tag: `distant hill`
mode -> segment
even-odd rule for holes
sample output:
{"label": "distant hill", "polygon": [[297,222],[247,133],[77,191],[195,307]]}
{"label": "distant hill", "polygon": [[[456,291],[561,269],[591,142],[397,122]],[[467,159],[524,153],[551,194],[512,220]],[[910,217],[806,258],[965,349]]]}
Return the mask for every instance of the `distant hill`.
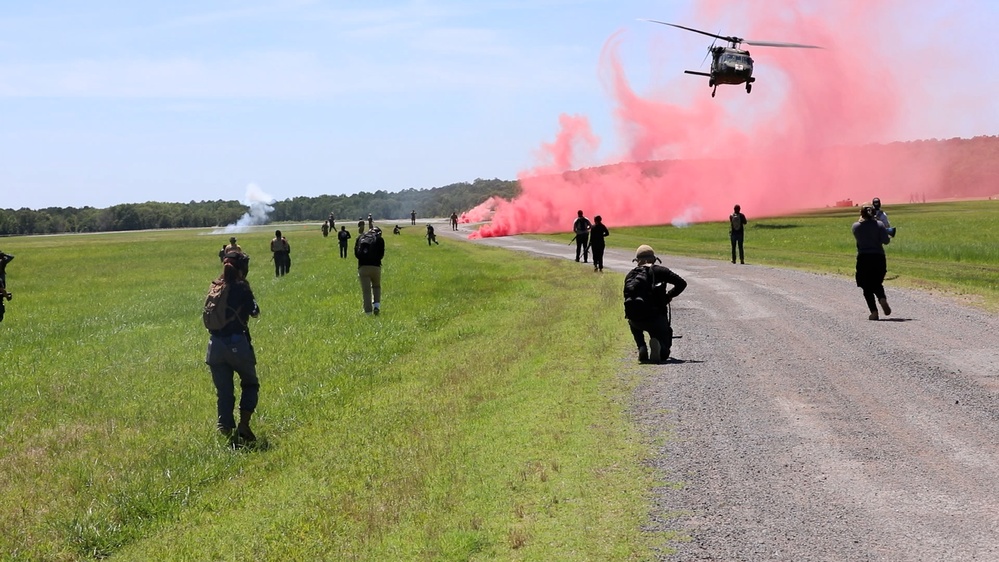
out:
{"label": "distant hill", "polygon": [[[820,204],[829,205],[853,195],[845,192],[849,186],[877,186],[878,193],[894,195],[895,200],[932,200],[958,198],[981,198],[999,196],[999,136],[982,136],[969,139],[923,140],[830,149],[816,156],[816,170],[834,169],[837,175],[835,187]],[[523,187],[518,180],[478,179],[427,189],[408,189],[401,191],[299,197],[275,202],[268,218],[274,221],[323,221],[332,211],[339,220],[354,221],[371,213],[376,220],[407,220],[414,209],[420,218],[449,216],[453,212],[463,213],[494,197],[509,200],[520,194]],[[193,227],[223,226],[235,223],[249,209],[237,201],[218,201],[168,203],[154,202],[118,205],[103,209],[92,208],[0,209],[0,235],[19,235]],[[643,176],[667,174],[673,169],[718,166],[717,162],[658,161],[638,163],[622,163],[562,173],[567,181],[583,184],[586,177],[614,175],[625,169],[639,169]]]}

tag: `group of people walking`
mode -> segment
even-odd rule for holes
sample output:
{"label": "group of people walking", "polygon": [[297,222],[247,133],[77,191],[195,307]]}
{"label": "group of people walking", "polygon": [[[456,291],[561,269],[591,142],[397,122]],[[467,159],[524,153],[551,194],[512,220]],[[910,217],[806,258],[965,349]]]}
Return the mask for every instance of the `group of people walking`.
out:
{"label": "group of people walking", "polygon": [[[256,362],[248,325],[249,317],[258,317],[260,310],[246,277],[249,259],[233,236],[220,253],[223,266],[222,275],[212,284],[223,283],[230,286],[226,305],[235,313],[223,327],[211,329],[206,359],[217,392],[218,430],[236,443],[252,443],[256,438],[249,425],[258,400],[259,383],[255,368]],[[651,246],[643,244],[636,250],[633,269],[626,274],[624,289],[625,314],[641,363],[664,363],[670,358],[673,335],[670,303],[686,289],[687,281],[664,265]],[[892,314],[883,286],[887,268],[884,248],[896,234],[876,197],[870,204],[861,205],[860,218],[851,228],[857,244],[856,279],[870,311],[869,320],[879,320],[878,304],[885,316]],[[364,315],[378,315],[381,311],[381,267],[385,249],[382,233],[369,214],[367,231],[363,219],[358,222],[359,235],[354,245]],[[587,263],[592,255],[593,271],[602,272],[606,238],[611,234],[598,214],[592,222],[579,210],[572,226],[576,245],[575,260]],[[732,263],[745,264],[743,243],[747,218],[736,204],[729,218]],[[276,276],[286,275],[290,264],[290,245],[279,229],[271,243]],[[0,252],[0,307],[6,291],[5,265],[14,257]],[[345,258],[351,234],[342,226],[337,234],[341,258]],[[233,378],[236,374],[240,379],[239,422],[234,415],[236,404]],[[433,225],[427,224],[427,244],[437,243]],[[451,225],[456,228],[456,214],[452,214]],[[324,236],[329,234],[324,223]]]}

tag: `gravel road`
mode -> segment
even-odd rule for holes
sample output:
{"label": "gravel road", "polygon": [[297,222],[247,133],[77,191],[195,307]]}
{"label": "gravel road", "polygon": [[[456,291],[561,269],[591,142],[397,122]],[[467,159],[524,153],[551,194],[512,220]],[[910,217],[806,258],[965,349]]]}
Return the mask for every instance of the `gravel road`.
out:
{"label": "gravel road", "polygon": [[[677,334],[670,364],[638,366],[633,356],[623,360],[649,372],[634,396],[634,416],[649,436],[669,435],[650,462],[669,484],[655,491],[648,529],[676,531],[688,539],[675,545],[677,553],[659,553],[660,560],[765,561],[999,561],[999,318],[928,293],[885,287],[894,314],[871,322],[860,291],[850,278],[812,274],[755,265],[745,265],[660,255],[666,265],[688,280],[689,287],[673,304],[673,324]],[[572,260],[573,247],[515,237],[480,240],[484,243]],[[604,268],[620,272],[630,269],[632,252],[608,250]],[[451,237],[446,225],[437,232]]]}

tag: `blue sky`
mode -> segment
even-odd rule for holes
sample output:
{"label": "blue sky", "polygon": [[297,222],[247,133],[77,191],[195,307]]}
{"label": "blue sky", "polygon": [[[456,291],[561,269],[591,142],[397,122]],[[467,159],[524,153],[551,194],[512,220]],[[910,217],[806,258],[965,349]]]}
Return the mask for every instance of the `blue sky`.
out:
{"label": "blue sky", "polygon": [[[36,0],[5,5],[0,21],[0,208],[101,207],[130,202],[242,199],[250,183],[279,200],[297,196],[429,188],[479,178],[515,179],[518,172],[534,166],[538,147],[556,135],[560,113],[587,115],[595,132],[613,146],[613,101],[598,79],[601,48],[614,33],[624,30],[621,57],[637,89],[698,66],[706,43],[703,38],[636,20],[644,17],[710,27],[715,23],[695,21],[695,2],[529,0],[328,2],[300,0],[129,2]],[[940,103],[951,103],[947,88],[961,88],[975,95],[994,97],[999,86],[991,34],[999,27],[991,1],[955,2],[946,34],[964,58],[954,74],[919,83],[919,87],[941,88]],[[949,137],[999,133],[999,115],[994,109],[939,123],[928,117],[905,135]],[[687,82],[690,93],[707,94],[704,83]],[[935,24],[915,17],[914,32]]]}

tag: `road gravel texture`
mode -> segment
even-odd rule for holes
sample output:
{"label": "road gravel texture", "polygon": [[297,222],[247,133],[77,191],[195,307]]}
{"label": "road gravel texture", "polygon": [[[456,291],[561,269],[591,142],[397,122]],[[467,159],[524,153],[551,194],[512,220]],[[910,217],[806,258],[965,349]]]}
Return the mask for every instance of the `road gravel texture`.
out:
{"label": "road gravel texture", "polygon": [[[636,357],[622,358],[622,368],[639,368],[646,372],[634,397],[633,415],[652,442],[663,443],[649,462],[662,476],[664,485],[655,491],[647,530],[678,532],[685,539],[675,544],[676,553],[655,553],[660,561],[999,561],[999,318],[936,294],[886,287],[893,314],[871,322],[860,290],[850,278],[753,265],[750,251],[747,265],[660,255],[665,264],[689,282],[688,289],[673,302],[673,327],[682,338],[674,340],[672,358],[668,364],[638,366]],[[571,260],[575,247],[517,237],[502,237],[477,242]],[[633,253],[608,249],[604,269],[625,273],[632,265]],[[580,264],[581,271],[593,275],[591,266]]]}

